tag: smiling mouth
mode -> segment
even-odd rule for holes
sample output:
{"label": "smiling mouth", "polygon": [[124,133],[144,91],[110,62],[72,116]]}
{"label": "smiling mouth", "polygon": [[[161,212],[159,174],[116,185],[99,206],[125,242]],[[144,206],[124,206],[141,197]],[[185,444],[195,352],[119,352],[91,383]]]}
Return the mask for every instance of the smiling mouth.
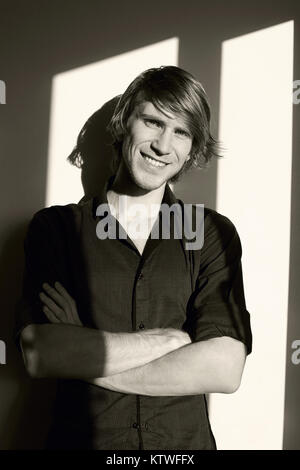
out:
{"label": "smiling mouth", "polygon": [[146,154],[141,151],[140,150],[141,155],[148,163],[154,167],[164,167],[168,165],[168,163],[155,159]]}

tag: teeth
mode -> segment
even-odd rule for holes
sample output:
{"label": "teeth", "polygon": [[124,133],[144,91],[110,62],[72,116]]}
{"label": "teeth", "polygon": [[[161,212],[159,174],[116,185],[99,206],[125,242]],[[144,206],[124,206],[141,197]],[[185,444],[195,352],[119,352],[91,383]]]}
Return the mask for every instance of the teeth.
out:
{"label": "teeth", "polygon": [[144,156],[145,159],[152,165],[156,167],[162,167],[166,165],[165,163],[161,162],[159,162],[147,156]]}

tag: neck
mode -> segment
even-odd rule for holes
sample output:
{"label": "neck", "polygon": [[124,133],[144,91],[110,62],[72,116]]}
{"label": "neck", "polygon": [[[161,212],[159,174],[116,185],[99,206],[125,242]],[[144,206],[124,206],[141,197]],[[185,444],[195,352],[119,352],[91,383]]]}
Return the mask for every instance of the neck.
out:
{"label": "neck", "polygon": [[130,175],[125,165],[121,163],[117,173],[112,185],[107,194],[110,204],[114,205],[117,204],[120,196],[127,196],[126,201],[128,206],[135,204],[140,204],[149,205],[156,204],[160,205],[162,201],[165,189],[166,184],[164,184],[158,188],[149,191],[145,189],[141,188],[135,184]]}

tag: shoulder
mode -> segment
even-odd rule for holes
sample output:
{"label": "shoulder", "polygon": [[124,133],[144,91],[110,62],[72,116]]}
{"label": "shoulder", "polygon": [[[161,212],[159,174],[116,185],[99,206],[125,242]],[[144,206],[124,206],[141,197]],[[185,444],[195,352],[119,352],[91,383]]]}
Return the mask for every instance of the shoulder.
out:
{"label": "shoulder", "polygon": [[178,201],[182,207],[182,211],[187,210],[188,214],[192,214],[192,222],[189,215],[185,220],[190,221],[188,225],[193,228],[186,230],[186,221],[184,222],[185,226],[184,232],[186,237],[193,242],[187,248],[193,250],[193,255],[197,257],[201,255],[202,259],[215,257],[224,252],[231,252],[236,255],[240,256],[242,252],[242,248],[240,238],[234,223],[230,218],[223,214],[202,204],[184,204],[180,199]]}
{"label": "shoulder", "polygon": [[73,203],[65,205],[54,205],[38,210],[32,217],[29,223],[29,231],[36,229],[55,231],[68,229],[78,229],[82,222],[83,217],[87,214],[92,213],[93,197],[87,200],[83,199],[77,203]]}
{"label": "shoulder", "polygon": [[210,236],[214,234],[218,235],[218,234],[224,237],[231,237],[238,233],[235,226],[231,219],[217,211],[208,207],[206,207],[202,204],[184,204],[182,200],[178,199],[176,200],[182,207],[183,212],[187,207],[192,214],[194,223],[199,224],[204,222],[204,230],[205,236]]}
{"label": "shoulder", "polygon": [[228,263],[232,260],[242,257],[242,247],[239,235],[235,225],[230,218],[210,208],[205,208],[204,227],[204,241],[202,251],[202,261],[219,257],[221,260],[224,256]]}
{"label": "shoulder", "polygon": [[230,238],[237,234],[237,231],[235,226],[231,219],[224,215],[210,208],[204,208],[204,229],[206,234],[209,235],[214,233],[226,238]]}

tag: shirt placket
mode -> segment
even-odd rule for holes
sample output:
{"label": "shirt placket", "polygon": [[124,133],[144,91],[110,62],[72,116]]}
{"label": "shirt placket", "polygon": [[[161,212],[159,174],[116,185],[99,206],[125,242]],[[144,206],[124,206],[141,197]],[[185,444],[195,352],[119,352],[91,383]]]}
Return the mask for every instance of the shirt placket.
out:
{"label": "shirt placket", "polygon": [[[149,300],[150,298],[149,285],[147,273],[147,269],[144,264],[140,263],[137,274],[135,287],[134,304],[133,331],[143,331],[144,329],[151,328],[149,324]],[[135,429],[139,436],[139,448],[143,450],[143,432],[147,431],[148,427],[146,420],[146,416],[144,415],[141,396],[137,395],[136,398],[136,416],[131,426]]]}

